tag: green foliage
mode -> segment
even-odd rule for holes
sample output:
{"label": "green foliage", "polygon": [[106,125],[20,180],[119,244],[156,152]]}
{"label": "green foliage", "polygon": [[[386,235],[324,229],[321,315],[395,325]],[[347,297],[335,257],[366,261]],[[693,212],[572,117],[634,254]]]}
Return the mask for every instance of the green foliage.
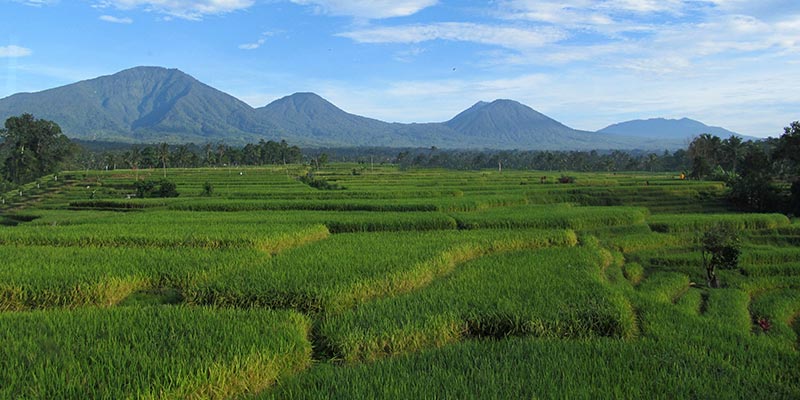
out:
{"label": "green foliage", "polygon": [[312,173],[307,174],[299,177],[298,180],[308,185],[313,188],[321,190],[343,190],[346,188],[339,186],[341,185],[331,183],[323,179],[319,179],[314,177]]}
{"label": "green foliage", "polygon": [[741,244],[738,234],[730,228],[722,226],[715,226],[706,231],[701,238],[702,253],[704,266],[707,272],[707,277],[709,286],[714,288],[719,287],[719,281],[716,273],[717,269],[734,269],[738,267],[739,259],[741,252]]}
{"label": "green foliage", "polygon": [[212,196],[214,188],[210,181],[205,181],[203,185],[203,190],[201,194],[201,196],[208,197]]}
{"label": "green foliage", "polygon": [[[317,190],[291,177],[306,173],[308,165],[169,170],[170,178],[183,192],[180,198],[126,199],[136,175],[158,182],[161,168],[60,174],[57,186],[47,179],[20,187],[26,195],[4,194],[14,209],[1,215],[10,226],[0,226],[0,335],[0,398],[239,398],[353,398],[608,398],[709,397],[798,398],[797,295],[800,284],[800,225],[779,214],[743,214],[727,210],[721,183],[682,180],[671,174],[569,172],[578,178],[572,185],[542,184],[540,171],[454,171],[377,166],[368,173],[352,176],[354,165],[332,163],[314,175],[348,190]],[[717,271],[726,288],[711,290],[699,283],[706,279],[697,233],[721,225],[740,233],[739,267]],[[207,182],[214,187],[214,198],[200,196]],[[141,149],[140,166],[150,156]]]}
{"label": "green foliage", "polygon": [[784,134],[779,138],[773,157],[777,159],[789,162],[795,175],[800,175],[800,121],[794,121],[789,126],[784,128]]}
{"label": "green foliage", "polygon": [[159,187],[156,193],[158,197],[163,197],[161,198],[170,197],[177,197],[180,195],[177,191],[177,187],[175,183],[167,180],[161,180],[158,185]]}
{"label": "green foliage", "polygon": [[[349,361],[366,360],[438,346],[468,337],[504,338],[510,336],[581,338],[597,336],[630,337],[635,333],[634,317],[629,303],[602,284],[601,271],[609,261],[603,252],[588,248],[573,248],[515,252],[482,258],[462,266],[450,276],[434,283],[421,291],[372,302],[323,323],[321,331],[335,355]],[[504,293],[500,299],[492,293]]]}
{"label": "green foliage", "polygon": [[423,232],[390,232],[342,234],[303,247],[290,250],[273,258],[267,267],[264,263],[246,264],[235,270],[228,271],[217,279],[198,286],[186,294],[188,301],[195,304],[222,306],[283,308],[289,307],[315,314],[336,314],[362,303],[379,298],[395,295],[428,285],[432,281],[451,272],[461,263],[490,254],[518,249],[558,246],[574,246],[577,240],[574,232],[561,230],[545,231],[478,231],[465,234],[455,231]]}
{"label": "green foliage", "polygon": [[266,310],[220,310],[178,307],[126,307],[111,310],[97,309],[19,313],[3,313],[0,318],[0,397],[5,398],[230,398],[257,393],[280,378],[310,366],[311,345],[306,338],[310,328],[310,320],[294,312],[277,312]]}
{"label": "green foliage", "polygon": [[522,206],[502,208],[495,208],[480,212],[464,212],[452,214],[461,229],[502,228],[507,229],[534,228],[592,229],[610,226],[624,226],[643,222],[647,213],[645,209],[633,207],[574,207],[567,205],[552,205],[548,206]]}
{"label": "green foliage", "polygon": [[142,181],[137,181],[133,184],[136,190],[136,195],[138,198],[159,197],[161,198],[178,197],[177,187],[175,183],[165,179],[157,181],[148,180]]}
{"label": "green foliage", "polygon": [[692,168],[690,176],[696,179],[703,179],[712,173],[713,168],[717,165],[721,150],[721,141],[719,137],[708,134],[701,134],[691,142],[687,151],[692,163]]}
{"label": "green foliage", "polygon": [[626,263],[623,270],[625,278],[629,280],[633,284],[637,284],[643,280],[644,276],[644,268],[640,264],[636,263]]}
{"label": "green foliage", "polygon": [[792,213],[796,216],[800,216],[800,179],[794,181],[791,186],[790,193],[791,191],[790,204],[790,209]]}
{"label": "green foliage", "polygon": [[35,118],[30,114],[22,114],[21,116],[8,118],[5,122],[5,129],[0,130],[0,136],[3,140],[0,144],[0,170],[4,179],[17,184],[30,182],[40,177],[53,173],[58,169],[59,165],[70,153],[72,149],[68,138],[61,133],[61,128],[54,122]]}
{"label": "green foliage", "polygon": [[684,233],[704,231],[719,226],[723,226],[729,229],[738,231],[749,230],[772,229],[789,226],[790,221],[785,215],[779,214],[660,214],[648,218],[648,223],[653,231],[665,233]]}

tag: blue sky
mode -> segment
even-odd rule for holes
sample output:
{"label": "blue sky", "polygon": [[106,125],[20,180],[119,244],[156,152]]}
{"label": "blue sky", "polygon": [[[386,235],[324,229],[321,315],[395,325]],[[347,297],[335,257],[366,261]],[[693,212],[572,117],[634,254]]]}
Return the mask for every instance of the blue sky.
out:
{"label": "blue sky", "polygon": [[491,1],[393,0],[0,0],[0,68],[0,98],[20,91],[38,91],[144,64],[177,68],[256,107],[297,91],[314,91],[349,112],[388,121],[407,122],[445,121],[477,101],[510,97],[573,127],[592,131],[623,120],[658,117],[674,118],[687,117],[755,136],[780,136],[783,127],[800,117],[800,3],[796,0],[595,0],[495,0]]}

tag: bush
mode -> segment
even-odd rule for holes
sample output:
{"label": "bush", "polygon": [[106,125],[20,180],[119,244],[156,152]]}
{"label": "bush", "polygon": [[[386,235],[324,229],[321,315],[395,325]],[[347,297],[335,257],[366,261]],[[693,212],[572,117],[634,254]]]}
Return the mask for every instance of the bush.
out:
{"label": "bush", "polygon": [[298,179],[299,181],[308,185],[313,188],[321,190],[344,190],[345,188],[337,184],[333,184],[327,181],[322,179],[318,179],[314,178],[313,174],[310,173],[304,176],[300,176]]}
{"label": "bush", "polygon": [[175,183],[164,179],[157,181],[139,181],[135,182],[136,194],[138,198],[157,197],[178,197],[179,194]]}
{"label": "bush", "polygon": [[161,180],[159,184],[158,197],[166,198],[167,197],[178,197],[179,193],[177,192],[177,188],[175,183],[170,181],[165,180]]}
{"label": "bush", "polygon": [[200,196],[210,197],[213,193],[213,188],[212,184],[208,181],[206,181],[203,185],[203,191]]}
{"label": "bush", "polygon": [[134,185],[136,192],[136,196],[139,198],[153,197],[152,196],[153,191],[156,184],[154,181],[136,181]]}

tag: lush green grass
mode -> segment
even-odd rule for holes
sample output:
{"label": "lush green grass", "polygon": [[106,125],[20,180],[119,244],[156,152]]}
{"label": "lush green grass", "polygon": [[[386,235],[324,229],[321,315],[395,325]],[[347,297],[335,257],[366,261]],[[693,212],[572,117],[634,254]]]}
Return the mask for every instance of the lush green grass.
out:
{"label": "lush green grass", "polygon": [[105,223],[62,225],[43,225],[8,227],[0,227],[0,244],[19,246],[88,247],[153,247],[162,248],[185,247],[212,248],[256,248],[272,253],[276,253],[284,249],[326,238],[330,234],[324,225],[251,224],[247,223],[232,224],[220,218],[216,223],[187,219],[178,223],[171,222],[134,224],[124,220]]}
{"label": "lush green grass", "polygon": [[242,249],[219,249],[212,251],[201,249],[160,249],[72,247],[66,248],[38,246],[30,247],[0,246],[0,259],[6,260],[0,266],[0,311],[21,310],[56,307],[109,306],[116,304],[137,291],[163,287],[174,288],[182,292],[190,290],[208,280],[215,279],[226,271],[237,270],[243,265],[264,265],[269,263],[269,256],[260,250]]}
{"label": "lush green grass", "polygon": [[96,309],[0,314],[0,398],[17,398],[83,399],[90,398],[227,398],[259,392],[279,379],[311,366],[311,345],[306,339],[311,322],[304,316],[291,312],[224,310],[159,306],[138,308],[131,307],[108,310]]}
{"label": "lush green grass", "polygon": [[664,214],[651,217],[648,222],[653,230],[659,232],[701,232],[713,226],[724,226],[739,231],[760,229],[771,229],[788,226],[790,222],[788,218],[781,214],[693,214],[671,215]]}
{"label": "lush green grass", "polygon": [[[472,340],[433,350],[399,356],[375,362],[343,367],[330,364],[321,365],[280,383],[277,387],[266,392],[261,398],[290,399],[339,399],[362,398],[388,399],[409,398],[579,398],[583,399],[600,398],[630,399],[653,398],[741,398],[743,394],[757,398],[788,399],[800,396],[796,382],[800,377],[796,368],[798,357],[790,352],[778,352],[771,346],[759,341],[745,340],[750,351],[743,351],[736,340],[729,345],[722,340],[670,340],[645,338],[634,341],[622,341],[614,339],[587,339],[572,341],[552,339],[512,338],[500,340]],[[691,326],[675,326],[675,329],[695,329]]]}
{"label": "lush green grass", "polygon": [[574,207],[564,204],[562,205],[540,206],[524,206],[508,208],[495,208],[488,211],[468,213],[454,213],[453,215],[459,226],[465,229],[490,228],[502,228],[509,229],[532,228],[591,229],[599,227],[629,225],[643,222],[646,215],[646,209],[627,207]]}
{"label": "lush green grass", "polygon": [[421,291],[375,301],[324,322],[319,331],[334,355],[349,361],[364,360],[437,346],[473,336],[502,338],[508,336],[531,336],[569,338],[599,336],[632,337],[636,330],[632,309],[623,297],[603,285],[601,271],[612,260],[607,252],[583,247],[568,249],[529,250],[482,258],[464,265],[450,276]]}
{"label": "lush green grass", "polygon": [[[722,183],[678,180],[674,174],[622,173],[562,173],[576,178],[574,184],[555,183],[562,172],[401,170],[389,165],[331,164],[313,175],[344,190],[319,190],[296,179],[310,171],[307,165],[167,170],[167,178],[176,183],[180,197],[167,199],[133,198],[135,179],[161,179],[163,170],[72,171],[3,195],[8,201],[0,210],[0,365],[0,398],[372,398],[800,398],[798,299],[800,288],[800,225],[780,215],[735,213],[727,209]],[[725,224],[741,233],[743,247],[739,268],[719,271],[722,289],[708,289],[697,240],[704,229]],[[206,181],[214,187],[212,196],[201,196]]]}
{"label": "lush green grass", "polygon": [[269,265],[259,264],[245,265],[188,291],[186,295],[188,302],[221,306],[291,308],[314,313],[337,313],[360,303],[381,297],[396,295],[427,285],[436,279],[451,272],[461,263],[489,254],[509,250],[555,246],[571,246],[578,242],[574,232],[565,230],[537,231],[487,231],[470,232],[449,231],[435,232],[390,232],[346,234],[337,235],[326,240],[288,251],[272,259]]}
{"label": "lush green grass", "polygon": [[[753,315],[753,319],[756,324],[754,328],[757,332],[762,332],[783,341],[789,346],[798,345],[798,332],[793,329],[793,325],[797,324],[800,316],[800,289],[776,289],[758,295],[753,301],[750,307]],[[758,324],[762,320],[767,322],[762,322],[763,326]]]}

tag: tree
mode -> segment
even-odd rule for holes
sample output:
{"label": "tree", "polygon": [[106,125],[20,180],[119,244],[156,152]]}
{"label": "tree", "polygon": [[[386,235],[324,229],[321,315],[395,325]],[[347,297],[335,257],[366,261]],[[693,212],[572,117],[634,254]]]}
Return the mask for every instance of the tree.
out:
{"label": "tree", "polygon": [[790,211],[796,216],[800,216],[800,180],[797,180],[792,183],[790,191]]}
{"label": "tree", "polygon": [[124,156],[125,160],[128,164],[135,172],[136,179],[138,182],[138,170],[141,160],[141,152],[138,146],[133,146],[130,151],[126,152]]}
{"label": "tree", "polygon": [[722,141],[722,158],[723,168],[731,172],[736,173],[745,149],[745,145],[742,139],[737,136],[732,136]]}
{"label": "tree", "polygon": [[778,140],[777,145],[773,154],[773,158],[786,161],[790,163],[794,173],[798,174],[800,167],[800,121],[793,121],[789,127],[784,127],[784,133]]}
{"label": "tree", "polygon": [[767,153],[759,147],[750,146],[742,159],[740,174],[733,176],[728,182],[731,189],[728,195],[729,200],[738,207],[755,211],[773,211],[779,208],[779,198],[778,193],[772,183],[772,164]]}
{"label": "tree", "polygon": [[55,172],[61,162],[72,152],[70,140],[62,134],[61,129],[55,122],[36,118],[32,115],[27,113],[20,116],[8,118],[5,122],[5,129],[0,129],[0,137],[4,138],[0,148],[0,158],[3,178],[17,184],[32,181],[42,176]]}
{"label": "tree", "polygon": [[697,179],[703,179],[711,173],[715,166],[719,164],[720,157],[722,153],[722,142],[719,137],[708,134],[702,134],[691,142],[687,151],[692,165],[691,177]]}
{"label": "tree", "polygon": [[800,215],[800,121],[793,121],[789,127],[784,127],[784,133],[779,139],[773,154],[773,159],[777,161],[782,161],[788,163],[790,179],[793,182],[790,191],[790,210],[796,215]]}
{"label": "tree", "polygon": [[719,280],[716,273],[718,269],[737,269],[740,252],[740,241],[738,236],[733,229],[722,225],[718,225],[711,228],[705,232],[701,240],[701,249],[703,262],[707,275],[707,281],[710,288],[719,288]]}
{"label": "tree", "polygon": [[159,145],[157,154],[158,158],[161,162],[163,171],[164,178],[166,179],[166,167],[169,160],[170,154],[169,145],[165,142],[163,142]]}

